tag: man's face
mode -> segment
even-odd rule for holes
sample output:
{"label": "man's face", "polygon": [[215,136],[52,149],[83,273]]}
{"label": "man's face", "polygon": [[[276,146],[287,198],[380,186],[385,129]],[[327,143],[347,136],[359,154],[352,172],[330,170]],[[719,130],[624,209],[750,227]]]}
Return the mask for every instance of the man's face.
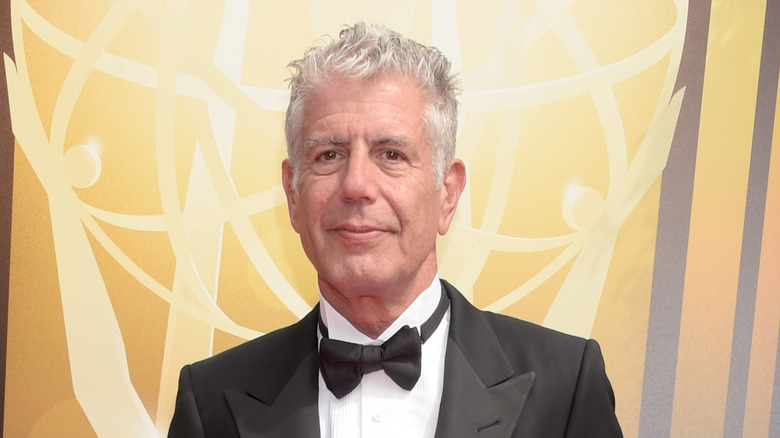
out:
{"label": "man's face", "polygon": [[367,82],[333,79],[326,86],[307,97],[302,134],[300,177],[298,187],[292,187],[292,170],[287,161],[283,165],[283,176],[292,226],[300,235],[303,248],[317,271],[321,289],[330,302],[333,294],[349,299],[363,296],[420,292],[430,283],[436,271],[435,243],[437,235],[447,231],[465,180],[463,164],[459,160],[446,174],[444,183],[438,190],[435,185],[430,146],[424,131],[423,114],[426,102],[415,83],[404,79],[384,77]]}

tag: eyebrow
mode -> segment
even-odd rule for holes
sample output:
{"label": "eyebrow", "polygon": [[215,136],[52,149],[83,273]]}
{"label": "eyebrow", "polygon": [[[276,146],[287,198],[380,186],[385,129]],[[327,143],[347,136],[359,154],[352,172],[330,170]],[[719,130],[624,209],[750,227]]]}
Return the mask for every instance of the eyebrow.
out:
{"label": "eyebrow", "polygon": [[395,146],[400,147],[406,147],[411,143],[410,140],[404,137],[381,136],[371,139],[371,144],[379,144]]}
{"label": "eyebrow", "polygon": [[[348,143],[348,141],[337,138],[333,136],[327,137],[316,137],[310,138],[304,141],[304,148],[312,148],[320,146],[335,145],[343,145]],[[378,144],[395,146],[400,147],[407,147],[411,142],[410,140],[404,137],[388,136],[378,136],[369,140],[370,144],[374,145]]]}
{"label": "eyebrow", "polygon": [[342,145],[346,143],[346,141],[338,139],[332,136],[328,137],[324,137],[320,138],[318,137],[310,138],[304,141],[304,147],[309,148],[326,145]]}

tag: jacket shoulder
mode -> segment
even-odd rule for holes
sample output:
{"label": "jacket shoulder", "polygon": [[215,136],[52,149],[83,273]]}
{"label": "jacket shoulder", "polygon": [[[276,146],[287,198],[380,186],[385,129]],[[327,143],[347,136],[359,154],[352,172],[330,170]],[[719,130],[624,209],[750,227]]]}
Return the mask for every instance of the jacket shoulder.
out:
{"label": "jacket shoulder", "polygon": [[571,335],[527,321],[504,315],[490,312],[484,312],[485,316],[508,354],[523,352],[523,355],[546,356],[547,360],[558,359],[571,359],[578,358],[569,364],[578,365],[586,346],[587,339]]}
{"label": "jacket shoulder", "polygon": [[[534,381],[521,415],[517,436],[601,436],[606,437],[621,436],[614,410],[615,403],[613,391],[605,372],[603,357],[596,341],[566,334],[534,323],[503,315],[477,309],[466,300],[454,287],[445,283],[453,304],[453,317],[450,330],[456,330],[456,335],[462,348],[471,351],[471,358],[485,358],[487,354],[477,354],[488,340],[492,338],[515,375],[534,373]],[[474,366],[485,367],[475,361]]]}
{"label": "jacket shoulder", "polygon": [[192,382],[196,390],[201,389],[208,391],[212,389],[221,393],[224,389],[243,388],[247,380],[266,375],[275,375],[276,379],[266,379],[266,381],[286,381],[285,374],[292,374],[299,363],[313,350],[317,349],[316,326],[316,309],[294,324],[271,332],[233,347],[210,357],[189,365]]}

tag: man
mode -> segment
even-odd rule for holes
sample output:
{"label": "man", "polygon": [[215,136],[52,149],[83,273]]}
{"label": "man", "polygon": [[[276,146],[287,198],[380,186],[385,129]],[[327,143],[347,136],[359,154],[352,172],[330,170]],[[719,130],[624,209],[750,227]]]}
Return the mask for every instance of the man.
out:
{"label": "man", "polygon": [[169,437],[320,437],[329,438],[358,437],[622,437],[614,412],[614,399],[598,345],[509,317],[478,311],[455,288],[437,277],[436,237],[447,232],[465,184],[465,165],[454,157],[457,110],[455,81],[448,61],[435,49],[424,47],[381,26],[360,24],[342,31],[339,39],[324,47],[310,49],[301,60],[294,61],[286,129],[289,157],[281,166],[292,225],[318,275],[321,303],[300,322],[183,368]]}

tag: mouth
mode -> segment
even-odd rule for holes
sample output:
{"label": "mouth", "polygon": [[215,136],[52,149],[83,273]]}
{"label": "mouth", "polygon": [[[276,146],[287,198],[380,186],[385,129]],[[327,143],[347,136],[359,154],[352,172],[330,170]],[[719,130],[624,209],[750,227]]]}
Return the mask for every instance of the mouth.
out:
{"label": "mouth", "polygon": [[386,234],[388,231],[382,228],[374,226],[362,225],[347,224],[339,226],[330,229],[343,239],[354,242],[366,242],[374,240]]}

